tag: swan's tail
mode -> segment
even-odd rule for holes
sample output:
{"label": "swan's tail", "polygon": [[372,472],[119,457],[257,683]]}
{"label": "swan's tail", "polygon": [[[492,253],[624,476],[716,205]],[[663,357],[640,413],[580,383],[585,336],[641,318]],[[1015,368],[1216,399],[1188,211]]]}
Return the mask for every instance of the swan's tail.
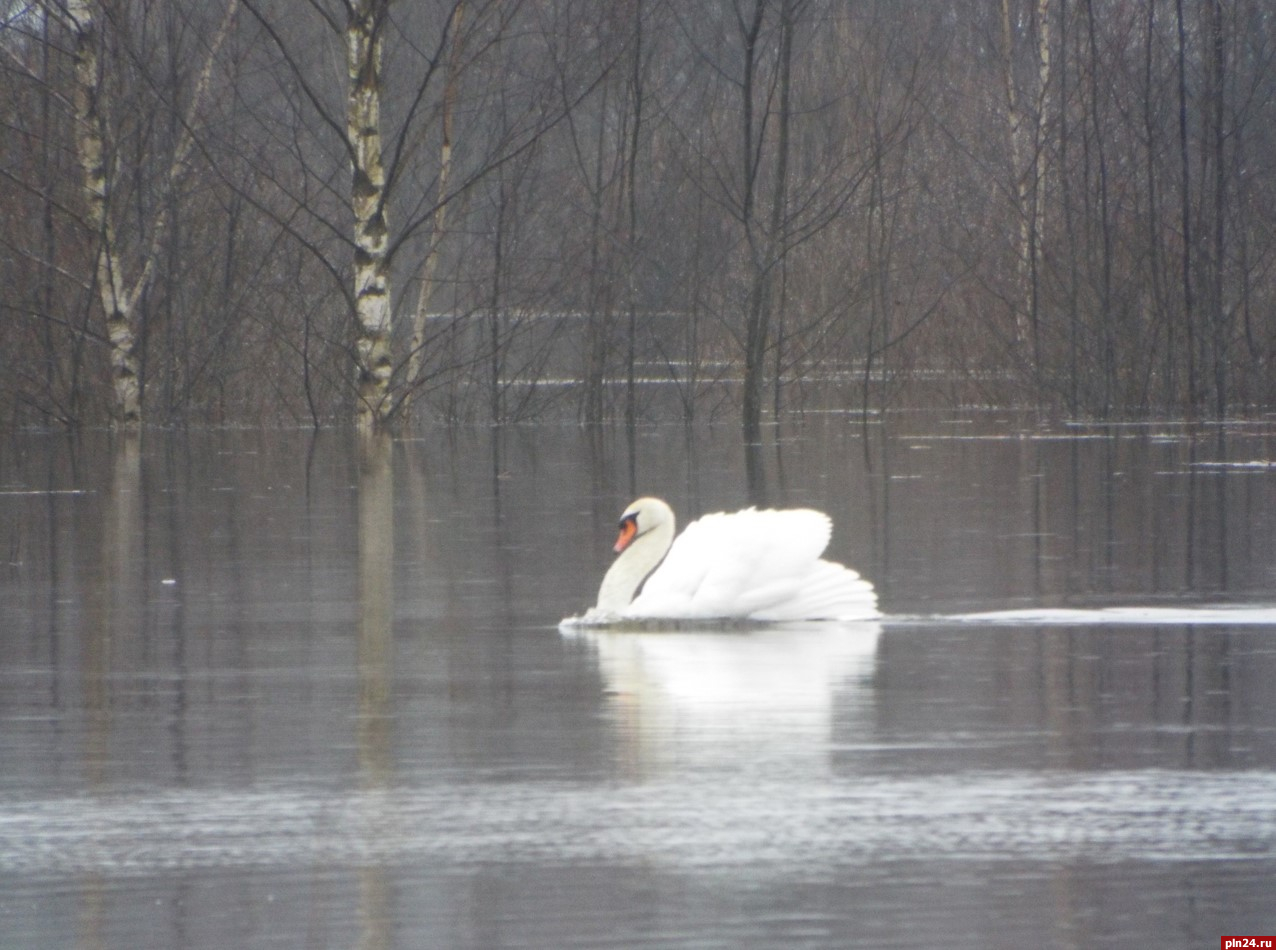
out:
{"label": "swan's tail", "polygon": [[880,617],[874,586],[853,570],[837,563],[820,560],[797,595],[778,605],[750,614],[751,619],[766,621],[826,620],[868,620]]}

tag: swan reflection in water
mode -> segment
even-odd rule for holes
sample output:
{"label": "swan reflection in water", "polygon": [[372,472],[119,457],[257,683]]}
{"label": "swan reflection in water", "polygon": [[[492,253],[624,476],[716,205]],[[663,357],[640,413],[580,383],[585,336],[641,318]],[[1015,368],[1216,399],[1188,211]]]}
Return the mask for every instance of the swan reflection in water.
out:
{"label": "swan reflection in water", "polygon": [[752,770],[779,766],[790,772],[800,763],[825,772],[835,712],[839,720],[854,719],[867,703],[859,694],[868,692],[882,626],[875,621],[855,622],[798,622],[750,628],[684,624],[676,628],[561,626],[563,636],[594,649],[627,754],[635,767],[675,766],[685,757],[698,768],[747,763]]}

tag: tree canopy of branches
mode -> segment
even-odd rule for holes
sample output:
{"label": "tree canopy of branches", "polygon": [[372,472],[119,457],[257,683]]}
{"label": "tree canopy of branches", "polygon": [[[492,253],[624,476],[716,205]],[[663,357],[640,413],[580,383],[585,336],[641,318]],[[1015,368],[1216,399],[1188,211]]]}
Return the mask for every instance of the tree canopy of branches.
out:
{"label": "tree canopy of branches", "polygon": [[1270,409],[1276,401],[1276,14],[1260,0],[1000,0],[994,4],[813,0],[422,0],[9,0],[0,10],[0,425],[354,423],[369,430],[422,418],[505,422],[553,412],[587,421],[737,413],[751,442],[767,414],[798,408],[993,403],[1089,416],[1169,414],[1211,418]]}

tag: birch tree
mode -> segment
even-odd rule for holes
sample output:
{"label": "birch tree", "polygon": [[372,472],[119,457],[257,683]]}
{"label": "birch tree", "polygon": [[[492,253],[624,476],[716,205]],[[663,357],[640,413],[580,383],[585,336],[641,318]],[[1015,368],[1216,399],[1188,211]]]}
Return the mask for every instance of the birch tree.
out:
{"label": "birch tree", "polygon": [[100,76],[100,23],[95,7],[87,0],[69,0],[65,9],[66,22],[72,34],[75,53],[75,86],[73,100],[75,105],[77,154],[81,165],[87,224],[95,234],[98,243],[94,269],[94,278],[105,317],[114,397],[114,418],[120,425],[133,426],[141,422],[141,386],[136,336],[133,324],[134,304],[149,278],[151,267],[145,265],[131,289],[125,286],[121,250],[108,210],[108,175]]}
{"label": "birch tree", "polygon": [[[666,406],[687,416],[741,409],[752,441],[765,414],[828,398],[848,406],[877,385],[881,404],[977,400],[1083,414],[1260,412],[1274,401],[1276,173],[1276,27],[1267,0],[1004,0],[976,6],[828,0],[415,0],[0,0],[0,425],[194,421],[340,420],[381,429],[434,401],[448,418],[516,418],[579,398],[582,419],[635,418]],[[661,372],[677,389],[641,385]],[[550,375],[571,385],[533,389]]]}
{"label": "birch tree", "polygon": [[[298,110],[298,135],[320,143],[310,151],[295,150],[287,157],[301,164],[294,172],[331,199],[329,183],[334,168],[325,137],[333,133],[350,182],[342,210],[330,203],[307,201],[289,183],[289,174],[270,169],[269,178],[277,183],[276,194],[252,195],[254,202],[309,251],[338,283],[349,310],[353,332],[350,346],[355,426],[366,432],[385,426],[398,406],[392,385],[396,365],[392,349],[394,256],[405,238],[435,216],[430,212],[414,214],[407,224],[392,233],[390,208],[411,142],[422,133],[416,121],[422,113],[450,35],[445,27],[433,51],[421,50],[408,79],[409,111],[387,138],[382,109],[386,92],[383,68],[394,0],[343,0],[336,4],[310,0],[308,6],[328,35],[341,41],[344,68],[343,115],[333,108],[331,90],[303,47],[302,32],[263,0],[240,0],[284,59],[286,68],[274,76],[289,107]],[[424,343],[415,333],[410,348],[409,383],[417,377]],[[326,234],[349,252],[349,265],[334,256]],[[445,21],[449,26],[460,24],[462,2],[457,1]],[[268,133],[276,120],[267,113],[257,120]]]}
{"label": "birch tree", "polygon": [[[436,5],[395,4],[392,0],[311,0],[306,6],[314,18],[289,22],[272,0],[241,0],[284,63],[267,61],[285,108],[292,110],[307,146],[277,153],[292,168],[274,167],[262,175],[278,184],[271,195],[253,195],[255,204],[313,254],[342,289],[351,319],[348,359],[353,363],[354,417],[359,429],[380,429],[405,414],[431,366],[425,319],[437,288],[442,249],[452,210],[479,182],[535,145],[592,84],[587,68],[578,69],[562,105],[544,46],[597,43],[592,32],[582,38],[543,29],[540,6],[500,0],[446,0]],[[344,71],[341,112],[323,59],[332,47],[305,41],[317,25],[319,34],[341,42]],[[341,208],[334,206],[333,175],[341,163],[349,170],[351,186]],[[318,203],[303,202],[290,180],[295,176],[312,183],[326,198]],[[421,281],[413,306],[396,297],[396,287],[414,277]],[[491,122],[487,104],[509,101],[511,122]],[[271,135],[277,121],[270,106],[257,117],[261,129]],[[437,164],[421,158],[435,137],[440,141]],[[407,324],[397,343],[392,345],[394,323],[402,318]],[[411,261],[423,234],[429,235],[424,255]],[[467,148],[460,163],[453,143],[465,136]],[[468,125],[461,129],[456,121],[462,99]]]}
{"label": "birch tree", "polygon": [[[114,422],[130,428],[141,424],[143,407],[136,313],[138,302],[152,280],[169,225],[171,204],[167,199],[156,202],[149,238],[137,253],[129,278],[128,244],[118,233],[111,206],[112,179],[117,172],[108,151],[107,95],[101,58],[104,21],[100,4],[94,0],[67,0],[61,13],[72,38],[75,62],[74,108],[76,123],[76,148],[83,175],[85,220],[97,241],[93,278],[105,318],[110,358]],[[158,186],[165,196],[176,187],[194,143],[192,129],[208,88],[216,55],[232,27],[236,8],[235,0],[230,0],[196,83],[168,169]]]}
{"label": "birch tree", "polygon": [[350,198],[354,219],[354,307],[357,325],[356,350],[357,395],[356,424],[360,430],[373,430],[385,419],[393,367],[389,343],[391,312],[390,281],[388,270],[388,241],[386,173],[382,162],[381,103],[382,36],[391,0],[361,0],[348,6],[345,31],[348,83],[346,122],[352,169]]}

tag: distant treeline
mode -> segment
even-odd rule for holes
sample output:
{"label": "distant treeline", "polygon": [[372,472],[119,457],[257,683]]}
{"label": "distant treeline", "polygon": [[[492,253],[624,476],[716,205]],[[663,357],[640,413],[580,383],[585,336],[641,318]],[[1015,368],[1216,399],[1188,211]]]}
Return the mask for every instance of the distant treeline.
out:
{"label": "distant treeline", "polygon": [[[732,413],[752,437],[767,414],[814,405],[857,408],[978,401],[1093,417],[1168,413],[1210,418],[1272,409],[1276,391],[1276,10],[1265,0],[515,0],[10,0],[0,11],[0,426],[353,422],[370,429],[426,417],[483,422],[533,418],[553,407],[587,421]],[[677,398],[643,398],[655,379]]]}

